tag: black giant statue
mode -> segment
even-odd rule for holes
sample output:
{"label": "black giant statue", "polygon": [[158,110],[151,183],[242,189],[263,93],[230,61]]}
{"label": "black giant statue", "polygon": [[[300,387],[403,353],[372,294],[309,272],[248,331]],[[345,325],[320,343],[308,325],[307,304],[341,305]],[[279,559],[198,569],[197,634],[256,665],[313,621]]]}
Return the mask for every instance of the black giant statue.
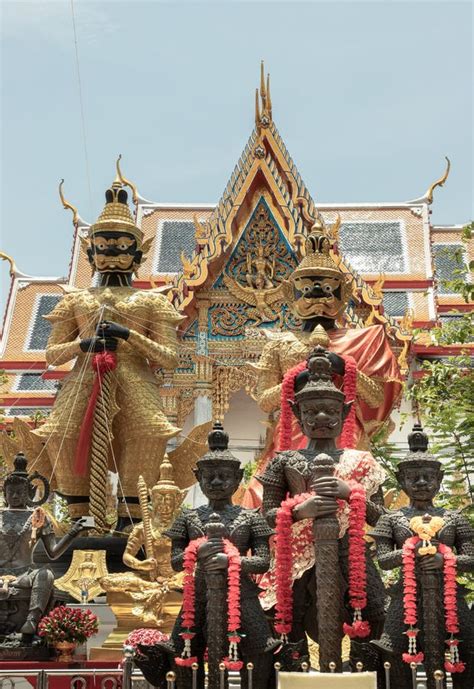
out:
{"label": "black giant statue", "polygon": [[[440,462],[428,452],[428,438],[418,425],[408,437],[410,451],[398,465],[398,482],[410,500],[409,506],[383,515],[371,535],[376,539],[378,561],[381,568],[387,570],[402,568],[399,580],[391,590],[391,600],[381,640],[373,643],[391,664],[395,675],[395,686],[410,686],[411,678],[410,661],[423,663],[427,673],[429,689],[435,688],[434,671],[454,670],[452,680],[454,689],[471,689],[474,685],[474,626],[472,616],[465,601],[463,588],[448,581],[445,566],[446,560],[451,558],[458,573],[474,572],[474,532],[468,521],[461,513],[434,505],[433,500],[439,491],[443,475]],[[457,620],[448,619],[449,600],[445,598],[451,587],[451,606]],[[412,602],[412,608],[408,609],[405,604]],[[445,650],[450,658],[445,662]],[[452,625],[458,632],[447,629]]]}
{"label": "black giant statue", "polygon": [[[191,629],[186,629],[185,602],[172,632],[169,648],[177,660],[177,688],[204,687],[204,655],[207,646],[209,689],[218,689],[222,686],[228,686],[227,669],[237,669],[241,665],[242,687],[249,687],[248,664],[252,664],[251,686],[255,689],[267,689],[272,676],[272,650],[280,644],[271,638],[271,630],[258,599],[259,589],[252,576],[266,572],[270,563],[269,539],[273,532],[263,517],[256,511],[232,504],[232,497],[239,485],[243,474],[239,461],[228,449],[228,436],[217,422],[209,436],[209,451],[197,462],[196,477],[209,503],[196,509],[184,510],[166,533],[172,541],[172,565],[175,571],[184,571],[189,545],[196,544],[194,622]],[[232,569],[235,565],[235,557],[240,561],[240,626],[235,634],[229,633],[231,601],[236,602],[230,587]],[[194,685],[190,659],[194,659],[199,665]]]}
{"label": "black giant statue", "polygon": [[[295,379],[295,401],[293,411],[309,444],[306,449],[278,452],[259,479],[263,485],[263,511],[270,525],[277,527],[276,550],[276,567],[270,571],[263,600],[264,607],[270,609],[276,604],[276,630],[291,643],[306,642],[306,633],[320,645],[320,668],[326,672],[333,662],[342,670],[341,643],[344,633],[344,624],[350,626],[354,637],[362,637],[364,641],[352,641],[351,652],[352,662],[362,661],[367,669],[376,660],[367,641],[380,635],[383,624],[385,592],[382,582],[360,536],[359,547],[359,567],[366,580],[365,600],[354,604],[356,594],[350,592],[349,536],[353,490],[358,491],[360,498],[359,512],[363,511],[369,523],[375,525],[383,509],[374,500],[386,475],[369,452],[337,449],[336,442],[351,404],[344,403],[344,394],[331,381],[331,361],[324,349],[318,346],[307,359],[309,375]],[[279,571],[289,570],[286,585],[291,591],[286,602],[282,598]],[[285,508],[288,533],[285,538],[280,532],[279,520]],[[291,550],[291,561],[283,563],[282,558],[287,556]]]}
{"label": "black giant statue", "polygon": [[[55,559],[63,553],[83,528],[82,521],[76,522],[68,533],[57,543],[52,524],[45,511],[39,506],[45,502],[49,493],[49,485],[46,479],[35,472],[29,476],[26,470],[27,461],[23,454],[19,452],[14,461],[14,471],[8,474],[4,480],[3,491],[6,507],[0,510],[0,639],[12,634],[21,634],[21,645],[32,644],[39,620],[47,611],[52,602],[54,579],[53,573],[45,567],[36,568],[33,561],[33,554],[37,541],[41,540],[50,559]],[[45,488],[41,500],[34,500],[37,489],[35,480],[40,480]]]}

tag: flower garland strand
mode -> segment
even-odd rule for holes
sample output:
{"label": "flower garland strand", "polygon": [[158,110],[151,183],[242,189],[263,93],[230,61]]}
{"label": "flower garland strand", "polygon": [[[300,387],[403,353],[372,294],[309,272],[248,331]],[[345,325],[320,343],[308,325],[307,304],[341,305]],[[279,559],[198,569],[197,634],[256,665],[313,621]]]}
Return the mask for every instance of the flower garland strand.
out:
{"label": "flower garland strand", "polygon": [[280,634],[283,641],[287,642],[287,635],[291,632],[293,617],[293,602],[292,579],[293,560],[292,551],[292,531],[293,519],[292,512],[295,507],[311,497],[313,493],[303,493],[285,500],[277,511],[275,528],[276,532],[275,542],[276,560],[275,565],[276,587],[276,601],[275,630]]}
{"label": "flower garland strand", "polygon": [[[368,622],[363,620],[361,611],[367,605],[366,586],[365,547],[364,533],[366,506],[366,495],[364,487],[352,481],[349,501],[350,510],[349,525],[349,586],[350,604],[354,611],[354,617],[352,625],[343,624],[344,633],[352,637],[367,637],[370,633],[370,627]],[[296,506],[313,497],[315,493],[303,493],[287,499],[283,502],[277,512],[276,521],[276,539],[275,543],[276,557],[275,571],[276,581],[276,602],[275,629],[280,634],[283,641],[287,641],[288,634],[292,631],[293,613],[293,602],[292,579],[293,563],[292,540],[293,510]]]}
{"label": "flower garland strand", "polygon": [[[240,604],[241,598],[240,582],[241,572],[241,560],[239,550],[227,539],[223,539],[223,552],[228,556],[227,579],[228,586],[227,591],[227,628],[229,644],[228,656],[223,661],[228,670],[240,670],[243,664],[238,655],[238,645],[241,639],[239,631],[241,624],[241,608]],[[195,570],[197,562],[197,554],[201,545],[208,541],[208,537],[201,537],[190,542],[184,552],[184,578],[182,616],[182,623],[183,631],[179,634],[184,641],[184,646],[181,656],[175,658],[176,665],[184,667],[190,667],[197,662],[197,657],[191,655],[191,641],[195,635],[193,629],[195,625]]]}
{"label": "flower garland strand", "polygon": [[450,655],[450,660],[445,662],[445,670],[451,673],[460,673],[464,671],[466,666],[464,662],[460,661],[458,645],[459,641],[455,636],[459,631],[459,624],[457,610],[457,606],[456,557],[451,548],[445,544],[438,544],[438,551],[443,555],[444,561],[444,593],[445,625],[446,631],[450,634],[450,638],[446,642],[448,646]]}
{"label": "flower garland strand", "polygon": [[[281,390],[281,409],[279,443],[279,451],[291,450],[293,423],[293,413],[290,405],[295,399],[294,385],[296,377],[302,372],[308,369],[306,359],[288,370],[283,379]],[[345,369],[343,383],[343,388],[345,403],[354,402],[356,395],[357,373],[357,365],[355,360],[352,356],[346,355],[342,357],[345,363]],[[342,448],[354,448],[356,436],[356,417],[353,403],[344,423],[338,445]]]}
{"label": "flower garland strand", "polygon": [[282,382],[281,393],[281,408],[280,423],[279,450],[282,451],[291,449],[293,417],[290,401],[294,403],[295,397],[294,385],[297,375],[307,369],[307,362],[303,361],[292,368],[285,374]]}
{"label": "flower garland strand", "polygon": [[351,403],[351,407],[348,415],[345,419],[341,435],[338,442],[339,448],[354,448],[356,441],[356,420],[355,405],[357,381],[357,365],[355,360],[351,355],[346,355],[342,357],[345,363],[345,369],[343,385],[343,390],[346,404]]}
{"label": "flower garland strand", "polygon": [[[415,555],[416,545],[423,540],[417,536],[413,536],[406,540],[402,549],[404,603],[404,622],[409,628],[406,633],[408,637],[408,652],[402,655],[403,661],[407,663],[421,663],[424,659],[424,654],[417,651],[416,640],[419,631],[416,627],[417,621],[417,590],[415,568]],[[445,670],[451,673],[459,673],[465,671],[465,663],[460,661],[458,648],[459,640],[453,636],[459,632],[456,597],[457,586],[456,579],[456,557],[450,547],[444,544],[438,544],[438,551],[443,555],[445,626],[446,631],[450,634],[450,638],[446,642],[449,648],[450,660],[445,662]]]}
{"label": "flower garland strand", "polygon": [[366,581],[365,545],[366,501],[366,492],[364,487],[354,481],[349,481],[351,489],[349,500],[350,516],[348,533],[349,537],[349,598],[351,607],[354,611],[352,624],[343,623],[343,632],[351,638],[363,638],[369,636],[371,630],[369,622],[362,619],[362,610],[367,606]]}

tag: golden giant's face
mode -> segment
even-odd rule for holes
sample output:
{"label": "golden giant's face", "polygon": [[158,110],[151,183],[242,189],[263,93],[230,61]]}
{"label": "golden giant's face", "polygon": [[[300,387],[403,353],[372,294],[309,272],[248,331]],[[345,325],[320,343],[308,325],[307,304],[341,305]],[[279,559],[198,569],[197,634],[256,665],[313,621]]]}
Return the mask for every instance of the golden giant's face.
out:
{"label": "golden giant's face", "polygon": [[128,233],[118,232],[105,232],[101,233],[95,233],[90,240],[90,246],[87,252],[90,261],[99,272],[122,272],[127,273],[132,272],[134,268],[134,264],[139,263],[141,259],[141,252],[137,250],[137,242],[134,236]]}
{"label": "golden giant's face", "polygon": [[306,320],[318,317],[323,317],[331,319],[335,319],[341,314],[345,307],[345,303],[343,297],[343,278],[332,277],[321,275],[316,275],[312,276],[307,275],[289,278],[293,285],[295,298],[293,305],[293,309],[296,315],[302,320]]}

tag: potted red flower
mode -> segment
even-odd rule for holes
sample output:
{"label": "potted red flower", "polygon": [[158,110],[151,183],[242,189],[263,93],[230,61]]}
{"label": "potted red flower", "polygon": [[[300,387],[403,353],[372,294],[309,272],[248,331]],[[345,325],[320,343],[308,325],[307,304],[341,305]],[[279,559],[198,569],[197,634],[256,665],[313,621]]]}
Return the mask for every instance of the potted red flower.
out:
{"label": "potted red flower", "polygon": [[49,614],[41,619],[38,626],[38,632],[39,636],[44,637],[49,645],[53,646],[59,653],[57,660],[60,662],[71,662],[73,653],[77,645],[83,644],[89,638],[98,632],[98,623],[97,616],[88,610],[63,606],[59,606],[54,608]]}

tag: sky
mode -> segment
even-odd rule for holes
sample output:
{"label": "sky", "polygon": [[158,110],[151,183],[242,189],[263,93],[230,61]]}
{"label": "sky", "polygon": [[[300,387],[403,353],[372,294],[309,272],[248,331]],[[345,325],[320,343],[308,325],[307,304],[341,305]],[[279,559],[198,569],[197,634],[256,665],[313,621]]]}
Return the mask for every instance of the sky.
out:
{"label": "sky", "polygon": [[[217,202],[253,127],[255,91],[261,58],[271,74],[273,118],[315,202],[358,202],[403,201],[419,197],[444,170],[444,155],[451,157],[452,171],[444,188],[435,190],[432,219],[435,224],[465,223],[472,218],[473,160],[472,101],[472,2],[398,0],[285,2],[118,0],[62,0],[29,2],[0,0],[2,54],[0,248],[13,256],[20,271],[34,275],[62,276],[68,273],[73,231],[71,216],[61,206],[57,192],[59,178],[65,178],[65,194],[87,222],[95,220],[103,207],[105,190],[114,178],[115,159],[121,152],[123,174],[136,183],[142,196],[154,202]],[[9,284],[7,263],[0,263],[2,312]],[[79,78],[76,59],[74,23],[76,30]]]}

